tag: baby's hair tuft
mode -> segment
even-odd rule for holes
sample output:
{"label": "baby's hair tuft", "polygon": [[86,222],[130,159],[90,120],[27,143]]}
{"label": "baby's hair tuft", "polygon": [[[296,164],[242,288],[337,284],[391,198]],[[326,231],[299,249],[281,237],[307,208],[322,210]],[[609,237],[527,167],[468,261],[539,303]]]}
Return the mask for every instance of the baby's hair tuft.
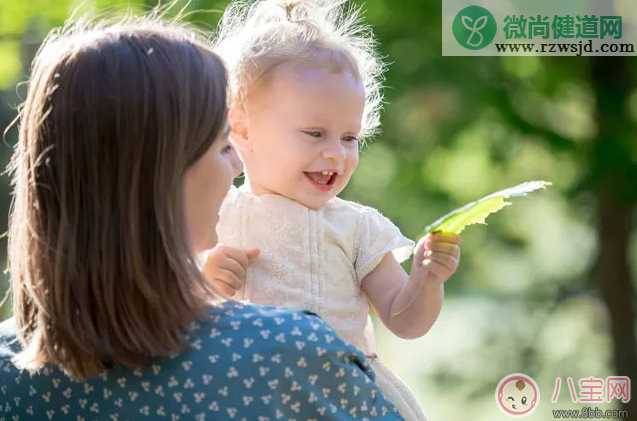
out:
{"label": "baby's hair tuft", "polygon": [[241,103],[246,99],[249,87],[277,65],[290,61],[318,63],[320,52],[338,53],[328,55],[339,62],[345,62],[347,66],[362,83],[365,91],[365,101],[360,138],[364,139],[376,133],[380,124],[380,110],[382,106],[382,82],[385,66],[376,51],[377,43],[370,27],[361,21],[361,7],[348,5],[346,0],[259,0],[255,2],[236,0],[228,6],[220,22],[214,43],[215,51],[219,53],[229,70],[229,77],[234,101]]}

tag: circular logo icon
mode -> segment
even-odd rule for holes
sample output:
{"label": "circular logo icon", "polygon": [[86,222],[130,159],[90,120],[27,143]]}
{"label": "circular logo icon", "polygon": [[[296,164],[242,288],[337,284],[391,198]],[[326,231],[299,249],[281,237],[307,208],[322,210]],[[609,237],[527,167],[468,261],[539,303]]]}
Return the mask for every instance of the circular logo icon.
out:
{"label": "circular logo icon", "polygon": [[459,12],[454,19],[452,26],[452,31],[458,43],[467,49],[478,50],[483,48],[492,42],[497,31],[497,26],[494,16],[485,8],[476,5],[466,7]]}
{"label": "circular logo icon", "polygon": [[505,414],[516,417],[526,416],[533,412],[539,403],[540,397],[540,391],[538,386],[534,379],[522,373],[515,373],[506,376],[500,380],[496,388],[495,397],[497,405]]}

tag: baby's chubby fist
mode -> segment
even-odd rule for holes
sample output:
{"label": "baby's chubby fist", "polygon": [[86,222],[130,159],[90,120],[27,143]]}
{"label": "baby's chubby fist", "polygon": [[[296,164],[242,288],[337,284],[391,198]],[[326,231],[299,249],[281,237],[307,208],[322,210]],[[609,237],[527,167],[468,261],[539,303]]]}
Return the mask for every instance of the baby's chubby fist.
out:
{"label": "baby's chubby fist", "polygon": [[455,272],[459,264],[460,258],[460,236],[455,234],[429,233],[419,241],[414,256],[411,277],[426,278],[427,282],[431,282],[437,284],[442,284],[448,280]]}
{"label": "baby's chubby fist", "polygon": [[220,294],[225,297],[232,297],[244,287],[246,281],[247,269],[250,264],[258,257],[260,250],[255,248],[247,250],[230,247],[222,244],[218,244],[213,248],[204,252],[201,257],[203,262],[202,271],[206,277],[212,284],[214,289]]}

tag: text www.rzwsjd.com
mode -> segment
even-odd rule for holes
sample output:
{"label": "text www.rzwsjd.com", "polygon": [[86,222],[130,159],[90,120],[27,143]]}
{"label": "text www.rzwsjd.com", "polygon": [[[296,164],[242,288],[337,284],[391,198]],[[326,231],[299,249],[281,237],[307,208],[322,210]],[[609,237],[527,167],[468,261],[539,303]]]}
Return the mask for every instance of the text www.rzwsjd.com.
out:
{"label": "text www.rzwsjd.com", "polygon": [[545,54],[573,54],[580,56],[586,53],[635,53],[635,47],[633,43],[602,43],[597,46],[593,46],[592,39],[586,42],[582,41],[569,43],[495,43],[497,53]]}

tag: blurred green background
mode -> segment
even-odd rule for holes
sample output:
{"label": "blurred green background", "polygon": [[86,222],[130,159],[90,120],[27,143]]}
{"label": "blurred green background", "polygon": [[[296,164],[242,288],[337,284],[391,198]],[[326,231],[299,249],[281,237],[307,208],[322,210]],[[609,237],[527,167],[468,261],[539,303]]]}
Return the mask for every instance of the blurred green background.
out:
{"label": "blurred green background", "polygon": [[[343,196],[381,209],[412,238],[420,237],[424,226],[451,209],[490,192],[533,178],[553,181],[551,188],[522,199],[489,219],[489,227],[471,226],[463,235],[461,267],[446,285],[446,301],[437,323],[425,337],[410,341],[395,338],[377,322],[380,355],[416,392],[432,420],[507,420],[494,403],[494,389],[502,376],[520,371],[536,379],[542,392],[540,406],[527,420],[552,420],[551,410],[585,407],[620,408],[618,404],[577,404],[570,402],[565,380],[627,374],[637,383],[635,294],[637,173],[637,63],[634,58],[504,57],[441,57],[441,2],[370,0],[364,3],[366,21],[371,24],[380,42],[380,50],[390,65],[385,84],[386,102],[382,133],[363,149],[360,166]],[[127,8],[142,11],[157,4],[155,0],[141,1],[0,0],[0,128],[8,127],[25,96],[30,62],[48,29],[62,24],[78,6],[81,11]],[[214,29],[226,0],[192,0],[186,5],[189,19],[205,29]],[[0,181],[0,230],[5,233],[10,197],[9,178],[5,175]],[[0,166],[5,167],[17,138],[16,125],[6,131],[0,154]],[[563,378],[559,402],[550,403],[556,376]],[[637,420],[636,399],[623,407],[631,412],[628,419]],[[0,320],[11,316],[10,301],[0,309]],[[7,273],[0,282],[0,293],[7,290]],[[5,260],[7,243],[1,242],[0,259]]]}

